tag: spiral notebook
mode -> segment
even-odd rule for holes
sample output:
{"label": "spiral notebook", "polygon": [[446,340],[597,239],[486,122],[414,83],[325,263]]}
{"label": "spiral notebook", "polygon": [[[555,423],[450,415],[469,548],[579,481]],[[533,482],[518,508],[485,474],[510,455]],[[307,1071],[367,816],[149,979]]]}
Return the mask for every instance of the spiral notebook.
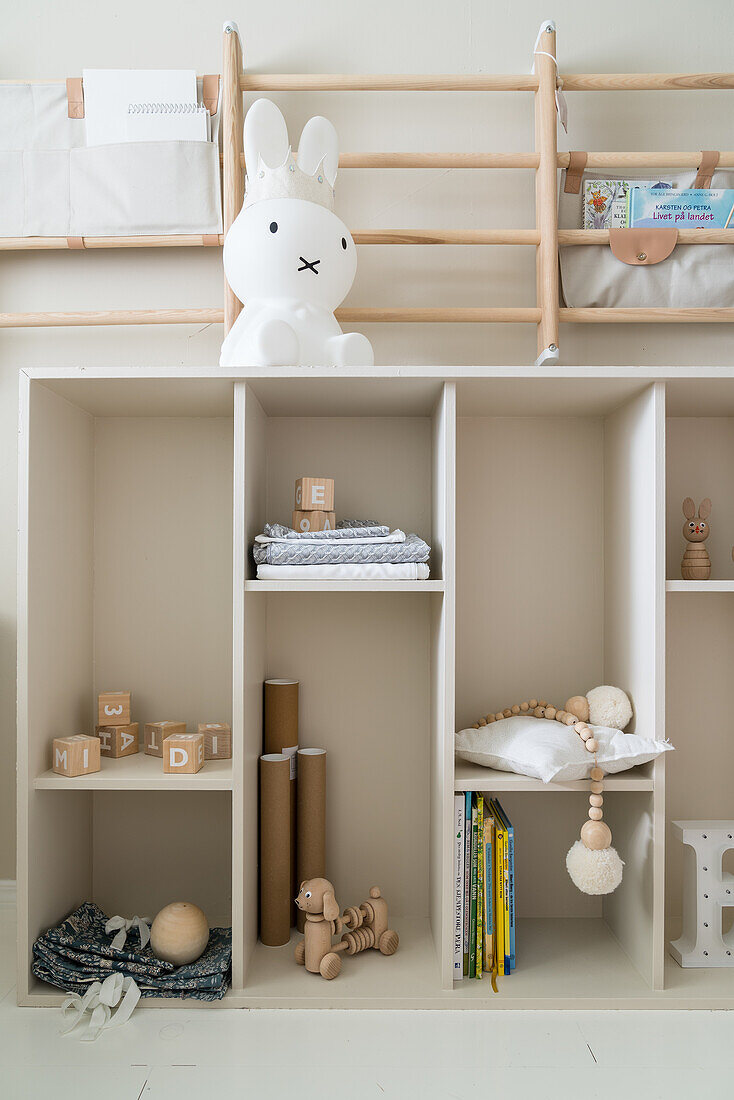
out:
{"label": "spiral notebook", "polygon": [[85,69],[83,74],[86,138],[88,146],[131,142],[198,141],[210,141],[210,116],[205,107],[198,105],[196,70],[113,70]]}

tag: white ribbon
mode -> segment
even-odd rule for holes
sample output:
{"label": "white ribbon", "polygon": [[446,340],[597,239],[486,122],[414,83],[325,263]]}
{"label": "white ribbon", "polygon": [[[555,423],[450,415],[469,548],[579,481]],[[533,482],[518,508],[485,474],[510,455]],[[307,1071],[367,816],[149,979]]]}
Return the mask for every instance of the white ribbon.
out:
{"label": "white ribbon", "polygon": [[136,927],[139,931],[141,950],[145,948],[150,938],[150,918],[135,916],[129,920],[120,916],[114,916],[105,923],[105,933],[110,935],[114,932],[118,932],[111,944],[112,949],[119,950],[123,948],[129,931]]}
{"label": "white ribbon", "polygon": [[535,56],[540,55],[548,57],[554,62],[556,73],[556,86],[555,97],[557,112],[564,131],[568,133],[568,109],[566,100],[562,90],[563,86],[556,57],[546,51],[539,49],[541,37],[547,31],[556,31],[554,20],[544,20],[541,24],[536,40],[533,53],[533,61],[531,72],[535,74]]}
{"label": "white ribbon", "polygon": [[[65,1035],[71,1032],[89,1012],[90,1016],[87,1030],[79,1037],[84,1041],[94,1041],[102,1030],[121,1026],[128,1021],[140,998],[140,991],[133,978],[114,971],[102,982],[96,981],[91,984],[84,996],[74,993],[70,994],[62,1003],[62,1013],[65,1023],[59,1034]],[[111,1010],[119,1005],[113,1015]]]}

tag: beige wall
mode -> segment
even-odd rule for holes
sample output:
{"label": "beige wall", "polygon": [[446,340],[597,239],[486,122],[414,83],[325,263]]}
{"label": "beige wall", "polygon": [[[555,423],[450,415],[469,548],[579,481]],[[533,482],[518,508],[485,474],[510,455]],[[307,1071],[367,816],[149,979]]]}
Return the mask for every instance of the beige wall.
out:
{"label": "beige wall", "polygon": [[[514,5],[428,0],[318,0],[239,5],[229,0],[201,6],[188,0],[131,0],[112,6],[83,0],[62,4],[33,0],[5,7],[5,77],[64,78],[88,66],[113,67],[192,66],[203,72],[220,70],[220,28],[225,18],[239,19],[247,67],[273,71],[526,72],[540,19],[555,16],[561,67],[567,71],[670,71],[731,69],[734,10],[730,0],[708,0],[695,18],[688,4],[619,0],[601,20],[586,0],[556,0],[554,11],[534,0]],[[221,329],[176,328],[8,331],[0,344],[0,505],[5,521],[0,532],[0,726],[5,766],[0,770],[0,879],[14,875],[13,805],[14,801],[16,412],[18,367],[36,364],[207,364],[217,360]],[[219,251],[131,252],[11,255],[2,257],[2,310],[121,308],[218,305],[222,299]],[[295,130],[313,113],[327,113],[335,122],[346,150],[525,150],[532,147],[532,101],[526,95],[387,95],[277,96]],[[533,183],[530,173],[436,172],[343,173],[338,190],[338,210],[354,228],[531,226]],[[363,249],[352,304],[527,304],[532,300],[534,280],[531,249],[391,249]],[[570,135],[561,137],[561,148],[713,148],[730,143],[731,93],[570,95]],[[594,328],[562,333],[566,363],[731,363],[731,328]],[[513,327],[384,327],[370,331],[378,362],[526,363],[534,357],[534,331]]]}

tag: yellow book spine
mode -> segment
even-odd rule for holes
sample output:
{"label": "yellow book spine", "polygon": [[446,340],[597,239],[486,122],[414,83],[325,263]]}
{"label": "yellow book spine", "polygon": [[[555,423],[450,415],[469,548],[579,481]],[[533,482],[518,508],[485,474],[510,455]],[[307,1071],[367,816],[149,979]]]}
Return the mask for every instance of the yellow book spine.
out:
{"label": "yellow book spine", "polygon": [[503,834],[500,826],[496,830],[496,905],[497,929],[496,950],[498,975],[504,976],[504,900],[503,877],[504,864],[503,849]]}

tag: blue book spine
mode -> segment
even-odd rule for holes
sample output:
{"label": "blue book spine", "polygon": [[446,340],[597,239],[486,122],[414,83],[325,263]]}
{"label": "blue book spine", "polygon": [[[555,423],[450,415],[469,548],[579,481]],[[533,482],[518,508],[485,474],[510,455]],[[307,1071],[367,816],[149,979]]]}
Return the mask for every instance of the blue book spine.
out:
{"label": "blue book spine", "polygon": [[509,884],[510,912],[510,963],[511,969],[515,970],[515,853],[514,830],[513,826],[508,821],[509,851]]}

